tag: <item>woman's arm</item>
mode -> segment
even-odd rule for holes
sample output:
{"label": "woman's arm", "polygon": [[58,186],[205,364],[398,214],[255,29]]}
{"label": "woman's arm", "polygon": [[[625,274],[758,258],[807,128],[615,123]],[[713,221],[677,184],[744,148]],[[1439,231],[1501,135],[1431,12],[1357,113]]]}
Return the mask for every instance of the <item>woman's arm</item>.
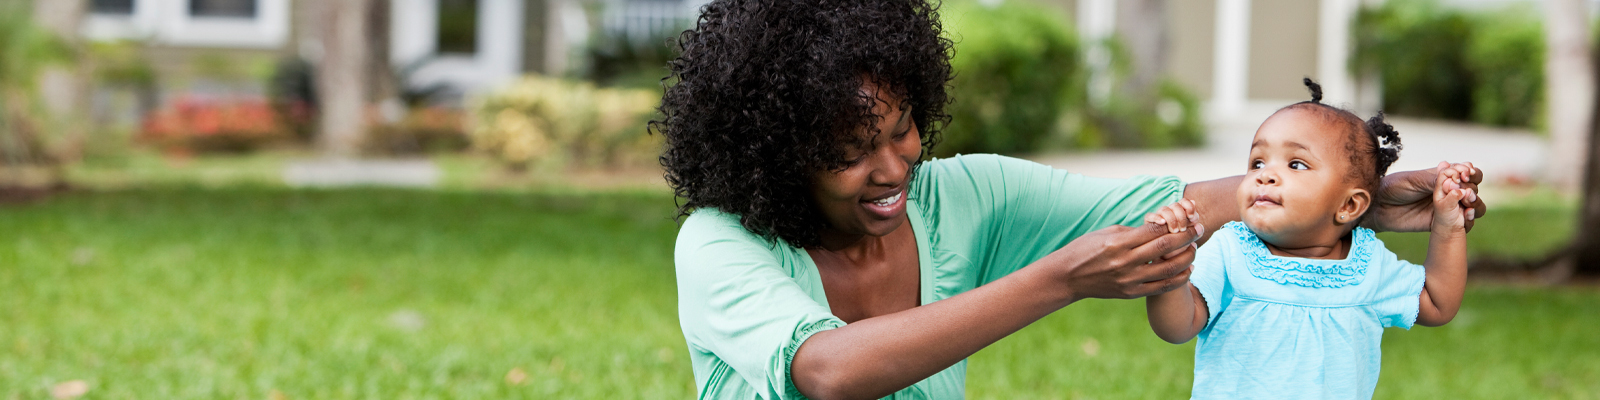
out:
{"label": "woman's arm", "polygon": [[[817,333],[801,344],[791,364],[791,380],[802,393],[811,398],[879,398],[911,385],[942,370],[1056,310],[1084,298],[1136,298],[1168,291],[1185,283],[1194,251],[1186,249],[1197,237],[1193,230],[1170,234],[1164,226],[1149,224],[1136,228],[1117,226],[1091,232],[1024,268],[988,284],[950,298],[900,312],[861,320],[843,327]],[[1182,250],[1175,257],[1164,259],[1160,256]]]}
{"label": "woman's arm", "polygon": [[1212,180],[1189,183],[1185,186],[1183,197],[1196,203],[1195,209],[1201,216],[1201,224],[1206,228],[1198,244],[1204,244],[1210,237],[1213,231],[1232,221],[1240,220],[1239,204],[1236,194],[1238,187],[1244,178],[1242,175]]}
{"label": "woman's arm", "polygon": [[1468,190],[1467,196],[1463,201],[1471,211],[1465,220],[1464,229],[1469,232],[1475,224],[1475,219],[1483,217],[1487,211],[1486,204],[1477,196],[1478,186],[1484,179],[1483,172],[1469,163],[1442,164],[1438,167],[1424,170],[1395,172],[1384,177],[1378,191],[1374,196],[1374,207],[1370,212],[1374,215],[1363,220],[1363,225],[1376,231],[1409,232],[1426,232],[1431,230],[1434,204],[1433,198],[1440,171],[1450,170],[1454,175],[1466,177],[1459,182],[1460,187]]}
{"label": "woman's arm", "polygon": [[[1384,177],[1378,190],[1374,195],[1373,216],[1363,220],[1364,225],[1376,231],[1423,232],[1431,230],[1433,213],[1433,194],[1441,171],[1463,177],[1457,184],[1468,192],[1463,202],[1470,211],[1464,225],[1466,231],[1470,231],[1476,220],[1487,213],[1486,204],[1477,195],[1478,186],[1483,180],[1483,172],[1470,163],[1442,164],[1438,167],[1424,170],[1394,172]],[[1186,184],[1184,198],[1194,200],[1206,226],[1219,228],[1227,222],[1239,220],[1239,203],[1235,192],[1245,177],[1236,176]],[[1210,231],[1200,240],[1202,244],[1210,238]]]}

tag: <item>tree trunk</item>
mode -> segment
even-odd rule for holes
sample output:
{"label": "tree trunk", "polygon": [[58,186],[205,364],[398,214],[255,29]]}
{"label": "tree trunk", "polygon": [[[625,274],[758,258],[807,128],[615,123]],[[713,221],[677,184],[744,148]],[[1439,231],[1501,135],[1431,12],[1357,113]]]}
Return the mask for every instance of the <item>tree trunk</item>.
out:
{"label": "tree trunk", "polygon": [[321,59],[316,67],[320,112],[319,147],[326,157],[347,158],[356,156],[365,135],[366,119],[364,112],[368,94],[367,79],[363,76],[369,72],[369,60],[367,36],[370,0],[343,0],[337,1],[321,2],[320,37],[323,48]]}
{"label": "tree trunk", "polygon": [[[38,121],[56,133],[41,135],[54,138],[39,138],[49,140],[49,150],[44,158],[54,171],[60,159],[70,160],[79,158],[88,128],[80,117],[88,108],[87,64],[74,62],[46,68],[38,78],[40,98],[50,116]],[[35,23],[64,43],[75,56],[80,56],[83,52],[78,32],[87,9],[87,0],[33,0],[32,18]],[[52,178],[57,184],[65,178],[56,170]]]}
{"label": "tree trunk", "polygon": [[1588,139],[1591,134],[1591,115],[1595,100],[1595,76],[1589,41],[1588,2],[1583,0],[1550,0],[1545,2],[1545,25],[1547,45],[1547,58],[1545,68],[1546,103],[1552,152],[1547,176],[1550,182],[1563,190],[1577,189],[1583,176]]}
{"label": "tree trunk", "polygon": [[1119,2],[1118,7],[1116,29],[1125,45],[1132,62],[1132,71],[1122,88],[1125,96],[1138,102],[1141,107],[1154,108],[1163,71],[1166,65],[1169,43],[1167,28],[1167,0],[1133,0]]}
{"label": "tree trunk", "polygon": [[[1146,115],[1155,115],[1160,95],[1160,85],[1167,59],[1169,44],[1167,16],[1167,0],[1132,0],[1116,2],[1115,29],[1131,62],[1132,69],[1118,87],[1118,95]],[[1141,126],[1108,120],[1112,145],[1122,147],[1137,147],[1146,145],[1147,134]]]}
{"label": "tree trunk", "polygon": [[[1600,90],[1591,90],[1596,96],[1594,101],[1590,103],[1590,124],[1586,149],[1587,160],[1583,172],[1582,194],[1577,221],[1578,225],[1572,246],[1574,269],[1575,274],[1589,276],[1600,276],[1600,117]],[[1594,80],[1587,82],[1591,85],[1600,81],[1600,69],[1592,69]],[[1600,55],[1599,51],[1591,55]]]}

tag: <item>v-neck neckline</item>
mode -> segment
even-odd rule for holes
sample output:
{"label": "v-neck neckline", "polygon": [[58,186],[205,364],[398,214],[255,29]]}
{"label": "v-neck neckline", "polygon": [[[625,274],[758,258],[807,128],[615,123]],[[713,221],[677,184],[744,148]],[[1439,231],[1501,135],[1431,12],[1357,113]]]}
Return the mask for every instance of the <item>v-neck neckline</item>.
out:
{"label": "v-neck neckline", "polygon": [[[918,276],[918,307],[933,302],[933,293],[932,270],[929,244],[926,233],[926,224],[922,217],[920,206],[912,199],[908,198],[906,211],[912,234],[917,250]],[[805,265],[809,269],[812,282],[816,287],[824,291],[819,268],[809,251],[801,248],[798,252]],[[823,295],[819,297],[823,306],[831,309],[827,296]]]}

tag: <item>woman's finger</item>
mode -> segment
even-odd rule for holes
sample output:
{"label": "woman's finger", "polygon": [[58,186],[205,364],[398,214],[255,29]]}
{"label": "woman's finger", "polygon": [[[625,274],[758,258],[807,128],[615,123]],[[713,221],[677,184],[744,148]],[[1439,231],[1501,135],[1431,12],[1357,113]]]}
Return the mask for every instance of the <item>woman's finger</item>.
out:
{"label": "woman's finger", "polygon": [[[1176,233],[1169,233],[1148,241],[1143,245],[1130,250],[1127,256],[1134,260],[1147,261],[1155,261],[1155,265],[1176,260],[1193,260],[1193,250],[1188,246],[1197,240],[1203,232],[1203,225],[1196,225],[1194,229]],[[1185,250],[1185,254],[1181,254],[1177,257],[1161,260],[1162,256],[1180,251]],[[1139,281],[1151,281],[1165,278],[1165,276],[1142,277]]]}
{"label": "woman's finger", "polygon": [[[1128,250],[1138,248],[1166,235],[1173,234],[1166,225],[1154,224],[1146,224],[1130,229],[1120,226],[1114,226],[1107,228],[1113,237],[1105,242],[1113,247]],[[1142,259],[1148,260],[1154,257]]]}
{"label": "woman's finger", "polygon": [[1137,286],[1132,294],[1134,298],[1150,296],[1163,293],[1180,288],[1188,284],[1193,271],[1192,266],[1189,266],[1176,275],[1166,279],[1143,283]]}

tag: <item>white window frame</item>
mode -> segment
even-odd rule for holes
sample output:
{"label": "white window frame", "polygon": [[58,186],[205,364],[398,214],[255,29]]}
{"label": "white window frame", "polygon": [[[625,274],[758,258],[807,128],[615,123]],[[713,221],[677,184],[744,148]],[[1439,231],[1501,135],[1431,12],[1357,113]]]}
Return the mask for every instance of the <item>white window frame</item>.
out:
{"label": "white window frame", "polygon": [[520,75],[523,34],[522,30],[523,0],[479,0],[476,52],[470,55],[438,53],[438,0],[394,0],[391,4],[391,64],[402,65],[415,62],[431,56],[430,60],[416,71],[408,83],[417,87],[424,87],[439,83],[445,83],[470,93],[510,81]]}
{"label": "white window frame", "polygon": [[90,13],[82,29],[86,37],[99,40],[132,39],[148,39],[164,44],[180,46],[272,49],[282,47],[287,40],[289,31],[290,0],[257,0],[255,18],[211,17],[197,17],[190,14],[189,0],[135,0],[133,16],[119,16]]}

